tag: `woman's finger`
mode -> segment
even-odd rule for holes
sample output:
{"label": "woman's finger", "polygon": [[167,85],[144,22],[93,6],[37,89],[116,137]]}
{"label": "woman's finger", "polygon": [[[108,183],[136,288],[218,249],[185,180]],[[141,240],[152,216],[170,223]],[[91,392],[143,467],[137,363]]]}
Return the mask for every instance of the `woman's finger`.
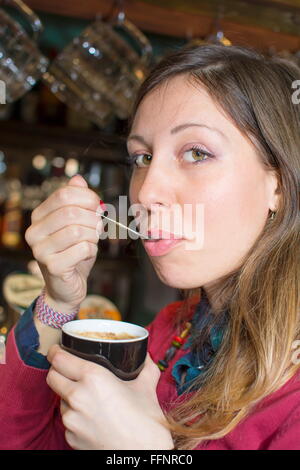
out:
{"label": "woman's finger", "polygon": [[81,450],[78,444],[78,440],[75,433],[72,432],[67,429],[65,432],[65,438],[70,447],[75,450]]}
{"label": "woman's finger", "polygon": [[51,363],[53,358],[57,352],[62,350],[59,344],[54,344],[49,348],[47,356],[47,360]]}
{"label": "woman's finger", "polygon": [[61,207],[36,223],[30,226],[27,230],[25,236],[27,243],[31,246],[33,246],[48,236],[68,226],[77,224],[91,228],[96,230],[97,225],[99,221],[99,217],[95,211],[81,208],[81,207],[70,205],[66,207]]}
{"label": "woman's finger", "polygon": [[92,211],[96,211],[99,204],[99,196],[92,190],[87,187],[67,185],[61,188],[60,188],[54,192],[32,212],[31,219],[32,217],[32,223],[37,223],[53,212],[63,207],[71,205],[78,206],[84,209],[88,209]]}
{"label": "woman's finger", "polygon": [[83,359],[76,356],[64,350],[57,345],[55,345],[55,349],[51,347],[47,356],[48,360],[52,365],[56,372],[68,379],[74,381],[78,381],[82,379],[87,370],[94,370],[95,364]]}
{"label": "woman's finger", "polygon": [[59,396],[68,403],[68,400],[72,394],[74,390],[74,388],[75,382],[74,382],[60,374],[60,373],[56,371],[54,367],[50,367],[46,380],[47,383],[50,388]]}
{"label": "woman's finger", "polygon": [[97,230],[93,228],[86,227],[81,225],[71,225],[67,226],[44,239],[41,242],[34,246],[34,254],[35,258],[42,262],[50,255],[56,253],[61,252],[83,241],[87,241],[91,243],[97,244],[99,240],[99,226],[97,226]]}
{"label": "woman's finger", "polygon": [[70,408],[65,400],[61,399],[60,404],[60,411],[62,417],[66,412],[70,410]]}
{"label": "woman's finger", "polygon": [[55,276],[59,276],[65,273],[69,270],[73,268],[81,262],[87,260],[97,257],[98,248],[98,244],[92,243],[86,241],[82,241],[63,251],[49,256],[43,262],[47,269],[50,275]]}

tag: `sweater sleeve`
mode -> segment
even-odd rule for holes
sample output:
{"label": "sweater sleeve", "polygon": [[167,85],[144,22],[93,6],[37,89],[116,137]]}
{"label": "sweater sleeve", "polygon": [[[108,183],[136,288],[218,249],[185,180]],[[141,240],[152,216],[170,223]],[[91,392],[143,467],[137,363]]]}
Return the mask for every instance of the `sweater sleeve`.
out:
{"label": "sweater sleeve", "polygon": [[[22,327],[19,323],[13,327],[7,338],[5,360],[4,364],[0,364],[0,425],[1,431],[0,450],[60,450],[71,449],[65,439],[65,429],[62,422],[60,412],[60,398],[47,386],[46,379],[48,368],[46,358],[34,349],[39,345],[33,327],[32,314],[34,303],[24,312]],[[15,339],[18,338],[18,346]],[[26,338],[26,331],[29,337]],[[26,364],[23,359],[26,358]]]}
{"label": "sweater sleeve", "polygon": [[36,303],[37,297],[32,303],[26,310],[22,315],[15,328],[15,339],[19,354],[23,362],[27,365],[42,369],[48,370],[50,368],[50,364],[47,359],[47,357],[38,352],[37,349],[39,346],[39,336],[35,326],[33,318],[34,314],[34,310]]}

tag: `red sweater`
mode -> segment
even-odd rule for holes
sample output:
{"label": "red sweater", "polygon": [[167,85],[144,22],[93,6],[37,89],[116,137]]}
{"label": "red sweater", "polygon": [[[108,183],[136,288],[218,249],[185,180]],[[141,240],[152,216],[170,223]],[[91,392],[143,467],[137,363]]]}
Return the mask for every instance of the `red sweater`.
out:
{"label": "red sweater", "polygon": [[[0,426],[1,432],[0,449],[48,449],[53,450],[71,449],[64,438],[64,429],[59,410],[59,397],[50,389],[46,383],[47,370],[38,369],[24,364],[19,355],[15,340],[14,327],[8,336],[6,351],[6,364],[0,365]],[[300,450],[300,371],[277,391],[261,401],[258,408],[234,429],[222,439],[212,440],[199,446],[194,450],[244,450],[248,449],[255,450]],[[178,333],[171,326],[171,321],[175,311],[181,301],[177,301],[163,308],[149,326],[149,351],[154,362],[162,358],[170,344],[173,336]],[[174,380],[171,375],[172,366],[187,350],[179,350],[166,371],[162,372],[157,388],[157,394],[161,407],[165,410],[169,409],[173,400],[178,399]]]}

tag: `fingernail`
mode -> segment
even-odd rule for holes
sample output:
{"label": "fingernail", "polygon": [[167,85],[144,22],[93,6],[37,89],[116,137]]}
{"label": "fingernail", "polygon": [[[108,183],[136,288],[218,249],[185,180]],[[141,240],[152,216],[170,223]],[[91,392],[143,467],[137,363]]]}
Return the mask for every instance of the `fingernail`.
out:
{"label": "fingernail", "polygon": [[107,209],[105,204],[100,198],[100,205],[103,211],[107,211]]}

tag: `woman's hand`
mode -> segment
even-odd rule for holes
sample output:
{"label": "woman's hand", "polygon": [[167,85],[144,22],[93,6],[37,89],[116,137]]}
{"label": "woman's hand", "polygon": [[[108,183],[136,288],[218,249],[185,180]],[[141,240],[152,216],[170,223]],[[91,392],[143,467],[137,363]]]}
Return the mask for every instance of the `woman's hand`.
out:
{"label": "woman's hand", "polygon": [[166,420],[158,401],[156,393],[156,388],[160,375],[160,371],[148,353],[143,369],[137,378],[131,381],[123,381],[105,368],[97,364],[79,358],[61,349],[58,345],[53,345],[49,351],[48,360],[52,364],[47,377],[47,383],[51,389],[61,397],[61,412],[63,424],[66,428],[65,436],[68,443],[73,449],[86,450],[97,450],[174,449],[171,433],[163,424]]}
{"label": "woman's hand", "polygon": [[32,223],[25,233],[25,238],[32,250],[33,254],[39,265],[46,284],[46,303],[49,298],[60,306],[63,312],[73,311],[82,301],[86,297],[87,285],[87,278],[96,259],[98,248],[99,235],[103,229],[102,219],[96,213],[100,200],[97,194],[88,187],[86,181],[79,175],[72,177],[66,186],[57,190],[52,194],[32,212],[31,219]]}

